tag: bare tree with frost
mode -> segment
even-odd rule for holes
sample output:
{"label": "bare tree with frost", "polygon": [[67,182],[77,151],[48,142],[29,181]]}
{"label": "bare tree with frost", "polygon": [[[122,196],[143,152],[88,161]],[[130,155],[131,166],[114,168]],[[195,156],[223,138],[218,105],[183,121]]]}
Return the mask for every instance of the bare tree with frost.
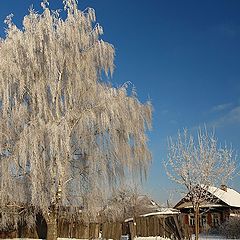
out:
{"label": "bare tree with frost", "polygon": [[36,215],[40,213],[44,216],[48,226],[48,239],[57,239],[57,219],[64,205],[64,214],[77,214],[75,208],[80,208],[88,215],[94,216],[100,200],[104,199],[108,193],[107,189],[111,188],[125,177],[126,172],[133,175],[137,172],[141,175],[146,173],[151,157],[147,144],[147,138],[145,132],[151,126],[151,107],[149,103],[141,104],[134,93],[130,96],[127,92],[127,86],[117,88],[101,81],[102,74],[112,74],[114,67],[114,49],[112,45],[99,38],[103,32],[102,27],[95,23],[95,13],[93,9],[89,8],[84,11],[77,10],[77,0],[63,0],[64,8],[67,13],[66,19],[61,18],[58,11],[50,11],[47,0],[42,2],[43,13],[39,14],[32,9],[23,21],[23,29],[18,29],[13,23],[10,15],[6,20],[8,27],[5,38],[1,40],[0,51],[0,126],[1,130],[0,139],[0,209],[1,213],[0,227],[16,226],[22,221],[30,227],[35,224]]}
{"label": "bare tree with frost", "polygon": [[142,199],[147,196],[141,195],[139,190],[138,190],[137,186],[130,186],[124,185],[114,190],[112,194],[109,198],[106,205],[103,210],[102,215],[106,220],[113,221],[118,221],[122,222],[128,218],[130,218],[138,216],[141,214],[143,214],[149,210],[149,206],[144,205]]}
{"label": "bare tree with frost", "polygon": [[232,177],[235,170],[235,164],[236,156],[231,148],[218,146],[216,137],[215,137],[214,133],[208,133],[208,131],[199,129],[196,139],[185,129],[183,133],[179,132],[176,140],[170,138],[168,145],[168,158],[165,164],[167,173],[170,179],[184,187],[188,193],[185,197],[185,200],[192,203],[195,219],[195,233],[196,239],[198,239],[199,229],[199,215],[200,205],[205,202],[213,200],[213,195],[208,193],[208,188],[212,186],[217,186],[216,190],[222,185],[223,185]]}
{"label": "bare tree with frost", "polygon": [[101,216],[106,222],[106,220],[114,222],[123,222],[128,219],[132,218],[133,223],[132,228],[131,235],[136,237],[137,229],[137,217],[139,217],[143,214],[145,214],[156,210],[157,205],[154,203],[145,195],[141,195],[137,185],[124,185],[115,190],[110,197],[107,202],[107,203],[102,212]]}

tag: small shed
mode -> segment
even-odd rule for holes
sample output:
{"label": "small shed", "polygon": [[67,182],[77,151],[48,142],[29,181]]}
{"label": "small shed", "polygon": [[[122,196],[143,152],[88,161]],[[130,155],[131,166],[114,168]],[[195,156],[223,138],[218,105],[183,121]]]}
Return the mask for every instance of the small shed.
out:
{"label": "small shed", "polygon": [[130,235],[132,240],[135,236],[140,237],[154,237],[158,236],[163,237],[167,237],[173,239],[181,239],[182,237],[180,224],[179,220],[179,216],[180,212],[178,210],[169,208],[162,208],[158,210],[160,211],[146,213],[135,218],[130,218],[125,220],[123,224],[123,235]]}

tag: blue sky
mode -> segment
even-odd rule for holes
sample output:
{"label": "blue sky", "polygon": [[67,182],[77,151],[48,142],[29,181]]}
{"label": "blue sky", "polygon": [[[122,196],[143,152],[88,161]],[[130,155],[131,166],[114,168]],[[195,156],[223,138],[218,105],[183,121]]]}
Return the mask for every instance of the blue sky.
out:
{"label": "blue sky", "polygon": [[[162,160],[166,158],[166,138],[176,134],[177,130],[184,128],[195,129],[200,125],[205,124],[210,127],[214,127],[220,142],[227,142],[240,152],[240,45],[240,0],[203,0],[199,1],[191,0],[150,0],[146,1],[130,0],[115,1],[111,0],[79,0],[79,7],[84,10],[88,5],[96,10],[97,20],[104,29],[104,39],[114,45],[116,50],[116,69],[112,80],[115,84],[120,85],[130,80],[137,89],[138,95],[141,101],[151,100],[154,108],[153,121],[153,129],[149,136],[150,141],[149,145],[153,155],[153,162],[149,172],[149,177],[143,188],[157,200],[164,203],[169,196],[175,192],[176,186],[167,179],[162,166]],[[11,13],[15,14],[13,20],[17,25],[21,27],[21,20],[33,2],[35,9],[40,9],[40,0],[1,0],[0,15],[0,36],[4,36],[4,18]],[[51,0],[49,6],[55,9],[62,8],[61,0]],[[229,184],[240,192],[239,177]]]}

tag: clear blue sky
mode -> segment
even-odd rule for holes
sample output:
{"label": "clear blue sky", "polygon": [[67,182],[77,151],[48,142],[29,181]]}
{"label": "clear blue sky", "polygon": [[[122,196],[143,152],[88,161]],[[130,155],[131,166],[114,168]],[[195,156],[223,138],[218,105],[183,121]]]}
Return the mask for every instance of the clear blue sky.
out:
{"label": "clear blue sky", "polygon": [[[127,81],[131,81],[137,89],[140,100],[145,101],[150,98],[154,107],[153,122],[153,130],[149,135],[150,141],[149,145],[153,155],[153,163],[150,170],[148,181],[144,185],[144,189],[156,199],[164,203],[176,186],[167,179],[162,166],[162,160],[166,158],[166,138],[176,134],[177,130],[186,127],[190,129],[195,129],[200,125],[205,124],[216,129],[216,134],[221,142],[231,143],[236,150],[240,151],[240,13],[240,0],[203,0],[199,1],[193,0],[150,0],[146,1],[132,0],[79,0],[80,9],[85,9],[88,5],[96,10],[97,20],[104,28],[104,34],[103,38],[114,45],[116,50],[116,69],[112,81],[119,85]],[[1,0],[0,11],[0,36],[4,36],[4,19],[10,12],[14,14],[14,22],[21,27],[21,20],[33,2],[35,9],[40,9],[40,0]],[[50,0],[50,6],[55,9],[62,8],[61,0]],[[229,184],[240,192],[239,176]]]}

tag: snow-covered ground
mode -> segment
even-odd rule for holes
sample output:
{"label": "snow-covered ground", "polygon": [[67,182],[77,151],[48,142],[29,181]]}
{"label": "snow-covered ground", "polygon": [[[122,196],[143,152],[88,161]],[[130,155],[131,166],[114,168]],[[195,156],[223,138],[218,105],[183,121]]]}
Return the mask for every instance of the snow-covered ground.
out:
{"label": "snow-covered ground", "polygon": [[171,240],[169,238],[155,237],[136,237],[138,238],[134,238],[134,240]]}
{"label": "snow-covered ground", "polygon": [[[200,235],[199,240],[226,240],[226,237],[225,239],[225,237],[214,235]],[[135,240],[165,240],[169,239],[170,240],[169,238],[155,237],[137,237],[139,238],[135,238]],[[228,239],[227,240],[232,240],[240,240],[240,239]],[[193,235],[192,240],[194,240],[195,239]]]}
{"label": "snow-covered ground", "polygon": [[[217,235],[202,235],[200,234],[199,240],[226,240],[226,239],[225,237]],[[227,239],[228,240],[240,240],[238,239]],[[193,236],[192,239],[193,240],[196,238]]]}

